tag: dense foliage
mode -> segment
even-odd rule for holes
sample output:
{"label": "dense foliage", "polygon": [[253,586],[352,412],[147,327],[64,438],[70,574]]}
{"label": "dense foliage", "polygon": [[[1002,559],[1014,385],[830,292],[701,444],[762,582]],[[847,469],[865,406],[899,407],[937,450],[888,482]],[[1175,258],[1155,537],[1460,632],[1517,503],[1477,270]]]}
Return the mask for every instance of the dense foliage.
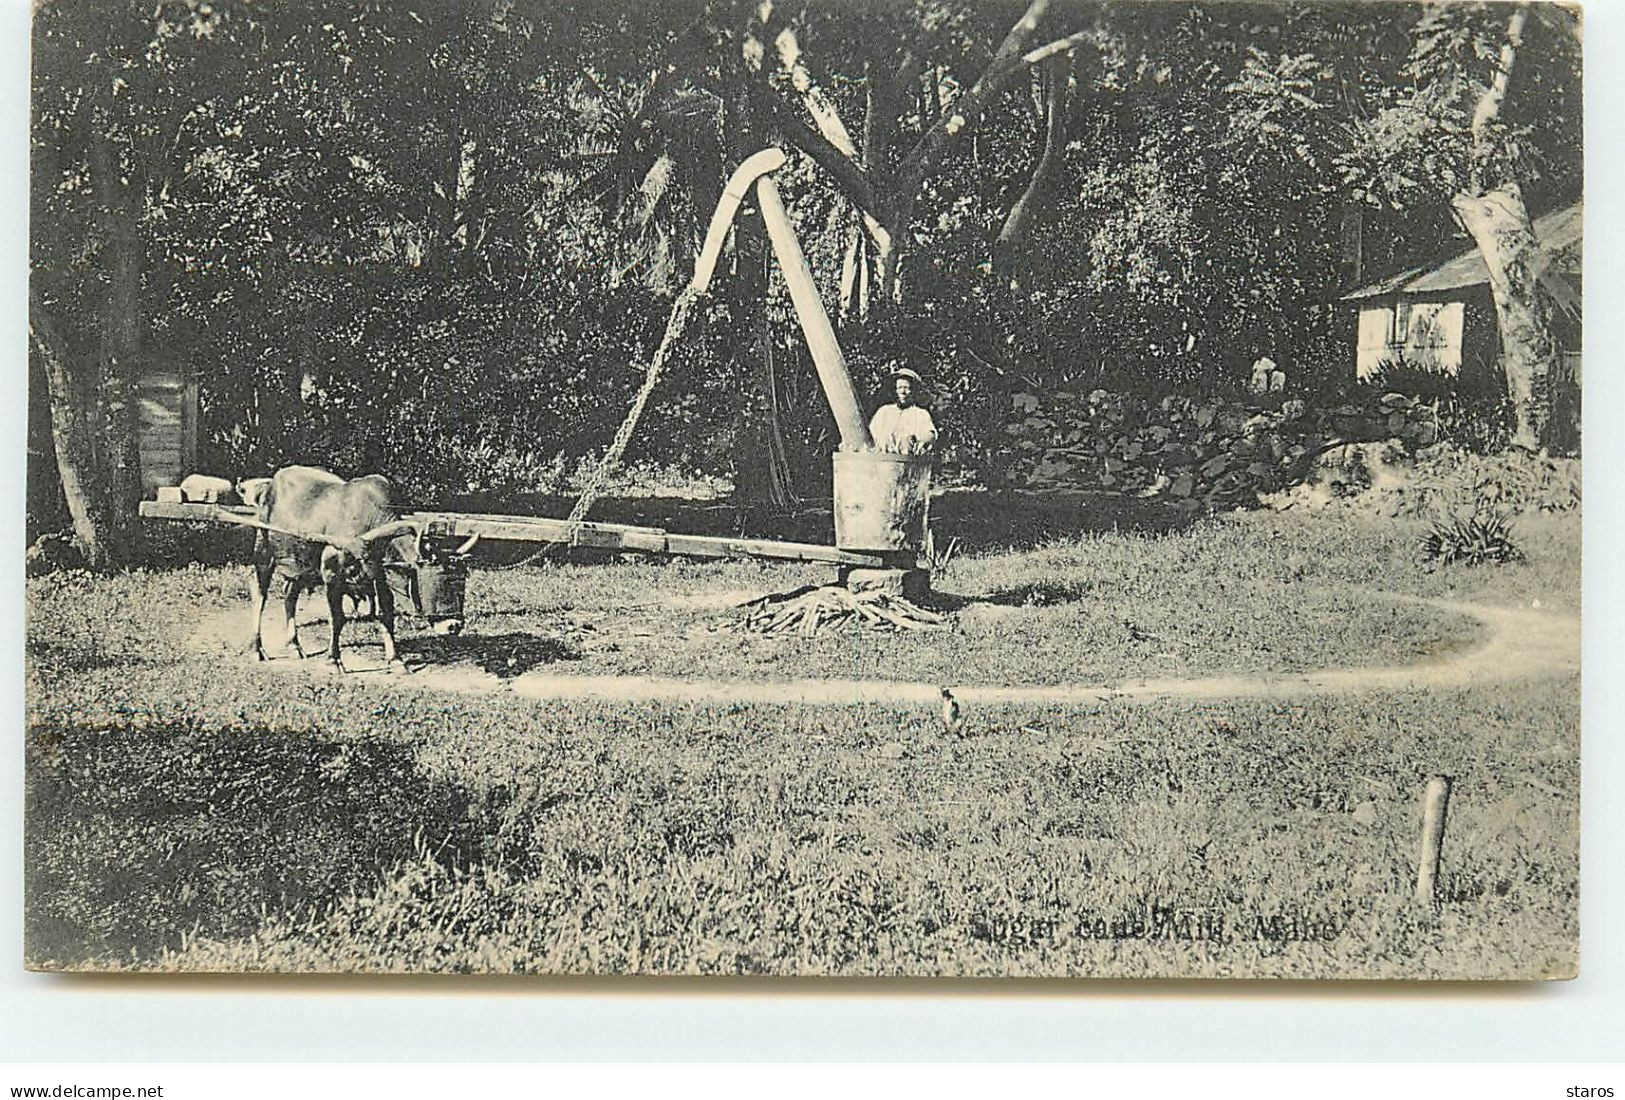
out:
{"label": "dense foliage", "polygon": [[[288,459],[398,472],[420,496],[492,485],[494,466],[517,488],[604,445],[626,408],[729,169],[750,150],[777,141],[794,155],[780,181],[828,303],[843,302],[841,331],[861,387],[875,387],[886,363],[907,358],[936,382],[939,417],[975,458],[1021,389],[1234,387],[1262,349],[1304,382],[1347,370],[1345,211],[1363,204],[1365,270],[1435,253],[1453,236],[1447,197],[1462,172],[1471,95],[1486,79],[1499,15],[1464,5],[1447,17],[1406,5],[1052,5],[1031,45],[1064,38],[1070,48],[1032,66],[1000,60],[1022,6],[934,0],[880,4],[574,3],[184,0],[90,5],[45,0],[35,10],[33,257],[36,314],[54,320],[69,360],[102,363],[90,386],[117,386],[107,364],[174,363],[201,383],[203,466],[229,475],[255,474]],[[741,246],[682,348],[631,453],[715,472],[753,459],[754,424],[773,408],[793,460],[828,451],[828,420],[782,293]],[[1573,199],[1580,185],[1577,44],[1564,28],[1534,23],[1497,134],[1535,209]],[[863,302],[841,285],[848,255],[867,256],[859,210],[892,227],[888,283]],[[36,418],[36,481],[51,487],[49,421]],[[829,114],[864,148],[843,160]]]}

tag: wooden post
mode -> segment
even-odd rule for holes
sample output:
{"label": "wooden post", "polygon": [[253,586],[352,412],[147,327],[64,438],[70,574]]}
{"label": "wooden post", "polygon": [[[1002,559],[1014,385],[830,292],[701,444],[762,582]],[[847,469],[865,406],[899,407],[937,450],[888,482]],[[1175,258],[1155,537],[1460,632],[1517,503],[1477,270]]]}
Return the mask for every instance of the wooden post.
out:
{"label": "wooden post", "polygon": [[196,377],[188,374],[183,390],[182,401],[182,470],[187,474],[198,471],[199,399],[199,383]]}
{"label": "wooden post", "polygon": [[855,451],[872,449],[873,441],[859,403],[841,350],[777,188],[771,177],[764,175],[756,183],[761,213],[822,385],[838,425],[844,450]]}
{"label": "wooden post", "polygon": [[1446,776],[1433,776],[1428,781],[1423,796],[1423,820],[1419,850],[1415,897],[1417,901],[1432,903],[1435,899],[1445,825],[1452,780]]}

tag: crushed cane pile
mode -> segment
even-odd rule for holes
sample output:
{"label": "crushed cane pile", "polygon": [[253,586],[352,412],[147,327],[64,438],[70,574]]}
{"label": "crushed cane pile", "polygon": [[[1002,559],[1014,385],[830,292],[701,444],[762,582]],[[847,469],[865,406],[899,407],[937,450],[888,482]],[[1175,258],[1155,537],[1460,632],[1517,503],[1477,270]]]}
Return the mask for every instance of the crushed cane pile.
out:
{"label": "crushed cane pile", "polygon": [[808,637],[827,627],[846,628],[856,625],[895,630],[943,630],[948,624],[943,616],[918,606],[901,597],[877,590],[854,592],[843,585],[828,585],[784,594],[769,595],[745,605],[747,613],[732,624],[735,630],[771,635],[792,633]]}

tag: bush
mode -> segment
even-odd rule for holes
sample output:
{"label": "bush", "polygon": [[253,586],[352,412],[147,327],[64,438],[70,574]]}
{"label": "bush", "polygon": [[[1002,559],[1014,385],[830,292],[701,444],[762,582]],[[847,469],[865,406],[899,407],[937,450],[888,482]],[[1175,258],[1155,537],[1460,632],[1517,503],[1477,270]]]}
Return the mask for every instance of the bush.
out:
{"label": "bush", "polygon": [[1366,398],[1386,393],[1401,393],[1431,408],[1438,426],[1439,437],[1460,449],[1476,454],[1498,454],[1508,446],[1515,426],[1514,411],[1502,376],[1463,366],[1461,375],[1450,375],[1428,367],[1408,362],[1401,358],[1383,361],[1377,373],[1361,384]]}
{"label": "bush", "polygon": [[1422,540],[1421,549],[1425,559],[1443,564],[1460,563],[1470,565],[1496,564],[1526,561],[1526,555],[1512,538],[1512,519],[1508,513],[1480,509],[1466,517],[1448,517],[1435,522]]}
{"label": "bush", "polygon": [[494,441],[483,439],[471,442],[441,439],[416,452],[402,469],[399,478],[410,500],[434,501],[449,497],[484,494],[499,497],[549,495],[563,491],[567,465],[563,450],[548,456],[518,440]]}
{"label": "bush", "polygon": [[1458,378],[1431,366],[1414,363],[1399,357],[1381,360],[1375,373],[1364,380],[1364,386],[1375,393],[1396,392],[1422,400],[1435,400],[1452,396],[1458,391]]}
{"label": "bush", "polygon": [[1435,404],[1441,438],[1461,450],[1478,455],[1493,455],[1502,453],[1508,448],[1515,428],[1515,414],[1510,400],[1505,395],[1477,397],[1459,395],[1440,399]]}

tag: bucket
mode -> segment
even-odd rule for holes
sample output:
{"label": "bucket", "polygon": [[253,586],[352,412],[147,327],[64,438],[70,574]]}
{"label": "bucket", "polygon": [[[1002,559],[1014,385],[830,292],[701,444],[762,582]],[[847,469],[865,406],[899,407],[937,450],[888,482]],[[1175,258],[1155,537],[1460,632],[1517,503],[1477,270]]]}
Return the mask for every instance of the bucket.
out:
{"label": "bucket", "polygon": [[419,562],[416,566],[388,570],[386,578],[401,610],[433,621],[443,619],[459,619],[463,618],[467,567],[461,561]]}
{"label": "bucket", "polygon": [[417,570],[418,613],[431,621],[441,619],[460,619],[464,616],[465,588],[467,568],[460,560],[424,565],[420,564]]}
{"label": "bucket", "polygon": [[874,552],[918,551],[924,544],[933,459],[930,455],[906,455],[884,452],[855,452],[839,451],[834,454],[834,512],[836,545],[839,549]]}

